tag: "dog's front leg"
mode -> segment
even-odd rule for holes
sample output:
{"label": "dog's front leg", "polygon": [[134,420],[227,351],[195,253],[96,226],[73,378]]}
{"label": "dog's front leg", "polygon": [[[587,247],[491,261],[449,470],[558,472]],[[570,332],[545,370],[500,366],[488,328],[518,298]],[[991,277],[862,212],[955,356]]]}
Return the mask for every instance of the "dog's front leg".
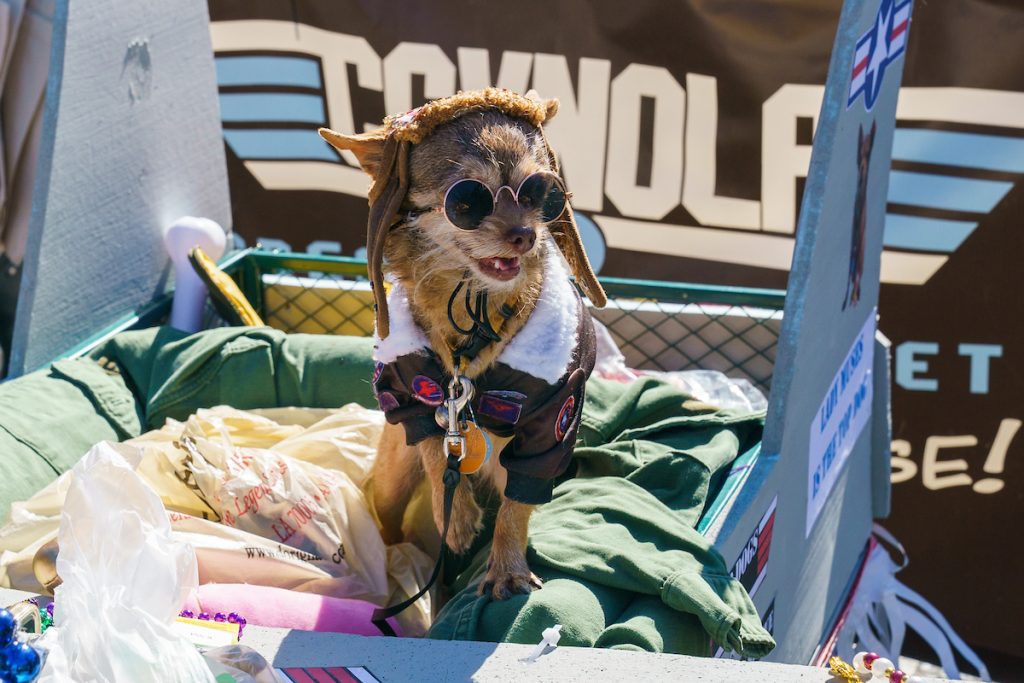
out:
{"label": "dog's front leg", "polygon": [[382,537],[385,543],[389,545],[403,541],[402,522],[406,508],[413,493],[423,477],[423,472],[416,449],[406,445],[404,428],[386,422],[378,446],[378,452],[371,471],[370,486],[374,508],[382,528]]}
{"label": "dog's front leg", "polygon": [[[453,552],[459,554],[468,549],[480,530],[482,513],[475,499],[469,482],[462,476],[455,491],[446,543]],[[447,467],[447,457],[444,451],[443,438],[433,437],[420,442],[417,447],[419,451],[423,468],[430,482],[432,491],[432,507],[435,520],[439,533],[443,530],[444,473]]]}
{"label": "dog's front leg", "polygon": [[497,516],[487,573],[477,592],[482,595],[490,591],[495,599],[503,600],[514,594],[524,594],[541,587],[542,581],[530,571],[525,555],[527,544],[528,525],[534,506],[514,501],[503,496]]}

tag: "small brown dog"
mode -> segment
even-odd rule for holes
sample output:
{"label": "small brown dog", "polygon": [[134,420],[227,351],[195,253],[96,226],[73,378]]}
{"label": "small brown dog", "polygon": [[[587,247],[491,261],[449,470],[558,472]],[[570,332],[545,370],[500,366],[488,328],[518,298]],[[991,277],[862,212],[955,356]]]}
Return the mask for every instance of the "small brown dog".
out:
{"label": "small brown dog", "polygon": [[[490,89],[439,99],[400,117],[388,119],[381,130],[349,137],[321,128],[321,135],[339,151],[351,151],[371,178],[368,259],[377,312],[375,391],[387,422],[369,484],[386,543],[402,541],[401,523],[408,500],[425,474],[431,485],[434,516],[439,530],[443,528],[443,480],[449,459],[445,441],[447,401],[460,386],[458,377],[471,381],[460,414],[463,433],[485,431],[466,447],[501,455],[487,460],[475,476],[462,478],[454,492],[447,543],[455,553],[467,550],[480,529],[481,511],[473,489],[486,484],[502,492],[487,575],[479,590],[500,599],[541,586],[526,563],[527,526],[535,505],[550,500],[553,482],[569,465],[583,401],[585,381],[594,366],[594,335],[590,315],[569,279],[566,260],[588,297],[600,307],[606,300],[585,255],[554,156],[541,126],[557,112],[557,101]],[[389,271],[390,292],[385,295],[382,261]]]}

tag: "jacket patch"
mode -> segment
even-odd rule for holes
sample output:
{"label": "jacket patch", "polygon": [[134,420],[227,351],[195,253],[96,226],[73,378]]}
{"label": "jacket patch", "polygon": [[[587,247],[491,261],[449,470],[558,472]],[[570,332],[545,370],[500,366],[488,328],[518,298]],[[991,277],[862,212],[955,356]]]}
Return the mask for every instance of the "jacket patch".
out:
{"label": "jacket patch", "polygon": [[519,392],[489,391],[482,394],[479,401],[478,412],[482,415],[490,417],[496,420],[510,424],[517,424],[522,411],[522,404],[505,397],[510,395],[525,398],[527,397]]}
{"label": "jacket patch", "polygon": [[372,381],[375,385],[380,378],[381,375],[384,368],[384,363],[377,361],[375,365],[374,373],[373,374]]}
{"label": "jacket patch", "polygon": [[412,382],[412,388],[414,397],[421,402],[431,406],[438,406],[442,404],[444,399],[444,395],[440,385],[433,380],[422,375],[416,375]]}
{"label": "jacket patch", "polygon": [[399,403],[396,397],[391,392],[383,391],[378,394],[377,399],[381,410],[386,413],[390,412],[399,407]]}
{"label": "jacket patch", "polygon": [[558,442],[563,441],[573,421],[575,413],[575,396],[570,395],[563,404],[555,420],[555,437]]}

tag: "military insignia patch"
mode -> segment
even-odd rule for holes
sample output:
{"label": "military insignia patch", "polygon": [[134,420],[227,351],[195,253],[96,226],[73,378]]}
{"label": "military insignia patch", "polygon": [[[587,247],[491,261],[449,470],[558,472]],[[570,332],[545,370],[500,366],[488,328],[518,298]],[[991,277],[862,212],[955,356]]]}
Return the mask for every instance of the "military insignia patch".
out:
{"label": "military insignia patch", "polygon": [[555,437],[558,442],[563,441],[573,421],[575,414],[575,396],[571,395],[566,399],[561,408],[555,421]]}
{"label": "military insignia patch", "polygon": [[395,396],[392,393],[385,391],[378,393],[377,399],[381,410],[386,413],[390,412],[399,407],[399,403]]}
{"label": "military insignia patch", "polygon": [[431,379],[422,375],[417,375],[412,382],[412,386],[413,396],[421,402],[431,406],[440,406],[445,398],[441,387],[438,383]]}
{"label": "military insignia patch", "polygon": [[522,405],[508,397],[509,393],[525,399],[525,395],[514,392],[505,392],[489,391],[482,394],[479,401],[478,410],[480,414],[508,424],[517,424],[522,411]]}

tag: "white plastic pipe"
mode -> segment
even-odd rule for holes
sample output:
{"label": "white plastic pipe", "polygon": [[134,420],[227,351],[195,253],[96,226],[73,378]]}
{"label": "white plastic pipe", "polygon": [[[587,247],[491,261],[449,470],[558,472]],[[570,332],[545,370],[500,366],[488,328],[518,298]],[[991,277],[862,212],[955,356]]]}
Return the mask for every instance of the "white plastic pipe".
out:
{"label": "white plastic pipe", "polygon": [[216,222],[207,218],[184,216],[176,221],[165,231],[164,242],[175,271],[175,287],[170,322],[172,327],[191,333],[197,332],[201,327],[207,289],[195,272],[188,258],[189,253],[196,245],[204,250],[211,259],[217,260],[225,253],[226,237],[223,228]]}

